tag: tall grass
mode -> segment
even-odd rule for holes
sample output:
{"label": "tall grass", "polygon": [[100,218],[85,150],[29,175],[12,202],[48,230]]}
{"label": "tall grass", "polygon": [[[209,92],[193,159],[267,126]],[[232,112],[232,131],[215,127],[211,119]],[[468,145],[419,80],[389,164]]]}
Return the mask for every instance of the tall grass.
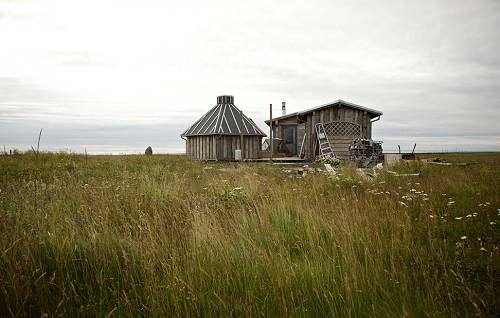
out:
{"label": "tall grass", "polygon": [[84,156],[64,154],[39,154],[37,164],[32,154],[0,157],[0,316],[173,316],[381,316],[495,316],[499,311],[500,263],[499,259],[500,155],[488,154],[465,158],[479,163],[466,167],[435,167],[416,164],[397,167],[398,171],[422,171],[420,178],[405,178],[382,174],[374,180],[360,179],[351,168],[345,167],[339,179],[332,179],[321,173],[312,173],[299,178],[271,165],[206,163],[190,161],[178,156],[90,156],[87,161]]}

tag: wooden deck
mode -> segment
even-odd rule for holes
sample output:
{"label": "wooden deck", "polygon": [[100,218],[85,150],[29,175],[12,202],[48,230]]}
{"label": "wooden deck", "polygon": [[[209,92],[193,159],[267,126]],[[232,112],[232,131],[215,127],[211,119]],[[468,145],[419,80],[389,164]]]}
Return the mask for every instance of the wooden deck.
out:
{"label": "wooden deck", "polygon": [[[302,159],[298,157],[282,157],[280,158],[273,158],[273,162],[286,163],[300,163],[305,162],[305,159]],[[270,162],[271,159],[269,158],[259,158],[257,159],[245,159],[245,161],[250,162]]]}

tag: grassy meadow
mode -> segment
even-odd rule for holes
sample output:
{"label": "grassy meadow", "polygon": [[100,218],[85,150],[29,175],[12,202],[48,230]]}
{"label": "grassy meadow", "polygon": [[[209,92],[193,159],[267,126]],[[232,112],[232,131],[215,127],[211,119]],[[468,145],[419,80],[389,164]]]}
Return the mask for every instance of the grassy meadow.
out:
{"label": "grassy meadow", "polygon": [[500,310],[500,154],[445,154],[449,161],[472,162],[469,166],[434,166],[421,163],[402,164],[391,169],[398,172],[421,172],[420,177],[399,177],[383,172],[371,179],[361,178],[350,166],[341,167],[339,178],[331,178],[323,172],[291,173],[277,165],[242,163],[213,163],[190,161],[181,156],[88,156],[69,154],[26,154],[0,157],[0,317],[37,316],[49,317],[56,316],[169,316],[322,317],[404,317],[497,316]]}

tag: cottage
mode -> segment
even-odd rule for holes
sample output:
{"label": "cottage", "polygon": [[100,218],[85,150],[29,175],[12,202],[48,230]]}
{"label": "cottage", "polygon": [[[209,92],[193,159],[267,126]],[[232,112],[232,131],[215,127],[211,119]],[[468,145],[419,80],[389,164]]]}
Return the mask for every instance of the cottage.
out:
{"label": "cottage", "polygon": [[229,95],[217,96],[217,104],[183,133],[182,132],[181,137],[186,140],[186,153],[188,158],[202,160],[213,160],[228,161],[235,160],[236,150],[241,150],[241,155],[242,159],[255,159],[259,157],[262,146],[262,138],[267,135],[249,118],[242,113],[234,104],[234,97]]}
{"label": "cottage", "polygon": [[[340,100],[309,109],[304,111],[286,114],[285,103],[283,103],[283,115],[272,119],[273,127],[273,137],[282,139],[288,149],[289,155],[302,157],[307,160],[311,160],[315,158],[318,153],[319,149],[316,133],[316,127],[318,123],[322,123],[329,140],[332,149],[336,156],[341,159],[349,159],[349,147],[354,140],[361,139],[366,139],[371,140],[372,136],[372,123],[380,119],[382,112],[341,100]],[[267,119],[266,124],[270,125],[271,121]]]}

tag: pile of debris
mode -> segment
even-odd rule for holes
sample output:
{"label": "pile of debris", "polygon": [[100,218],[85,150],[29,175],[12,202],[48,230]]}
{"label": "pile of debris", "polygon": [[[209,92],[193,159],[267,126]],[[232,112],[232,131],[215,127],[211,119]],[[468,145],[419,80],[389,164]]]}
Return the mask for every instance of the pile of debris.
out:
{"label": "pile of debris", "polygon": [[403,154],[385,154],[385,159],[384,161],[386,166],[391,166],[404,162],[408,163],[411,162],[418,162],[426,164],[442,166],[467,166],[472,163],[456,162],[449,162],[442,158],[437,157],[431,158],[418,158],[415,156],[410,157]]}
{"label": "pile of debris", "polygon": [[289,178],[293,178],[294,177],[298,178],[302,178],[306,176],[307,174],[311,173],[322,173],[324,169],[318,168],[320,167],[316,168],[309,166],[308,164],[298,167],[289,167],[285,169],[284,167],[283,171],[290,176],[289,177]]}
{"label": "pile of debris", "polygon": [[440,158],[428,158],[424,159],[421,159],[418,161],[433,165],[448,166],[467,166],[471,164],[469,163],[464,163],[448,162],[444,159]]}
{"label": "pile of debris", "polygon": [[382,147],[382,142],[378,141],[374,141],[370,139],[357,139],[352,142],[349,148],[350,161],[354,162],[357,167],[366,167],[375,165],[382,162],[384,158]]}
{"label": "pile of debris", "polygon": [[271,148],[272,150],[272,156],[275,158],[281,158],[288,157],[290,156],[290,152],[283,139],[277,138],[273,138],[272,141],[272,148],[271,145],[271,140],[268,138],[264,140],[264,141],[260,155],[260,158],[266,158],[271,156]]}

